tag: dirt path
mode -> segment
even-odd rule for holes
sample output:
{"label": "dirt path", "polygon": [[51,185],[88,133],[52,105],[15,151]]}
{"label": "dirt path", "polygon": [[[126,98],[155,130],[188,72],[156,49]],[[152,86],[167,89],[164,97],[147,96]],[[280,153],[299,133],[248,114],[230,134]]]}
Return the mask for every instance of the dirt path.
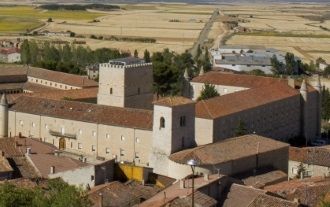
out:
{"label": "dirt path", "polygon": [[297,46],[292,47],[298,52],[303,55],[306,59],[312,60],[315,58],[309,54],[305,51],[299,47]]}

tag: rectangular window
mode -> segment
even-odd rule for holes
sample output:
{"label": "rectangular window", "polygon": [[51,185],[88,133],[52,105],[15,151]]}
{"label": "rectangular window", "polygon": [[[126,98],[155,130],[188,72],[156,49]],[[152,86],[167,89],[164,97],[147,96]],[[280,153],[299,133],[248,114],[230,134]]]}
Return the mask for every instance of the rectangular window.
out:
{"label": "rectangular window", "polygon": [[24,123],[22,120],[21,121],[20,119],[19,123],[22,127]]}
{"label": "rectangular window", "polygon": [[95,179],[95,178],[92,174],[91,176],[91,181],[94,181]]}
{"label": "rectangular window", "polygon": [[110,154],[110,148],[106,148],[106,154]]}
{"label": "rectangular window", "polygon": [[140,140],[137,136],[136,139],[136,143],[140,143]]}
{"label": "rectangular window", "polygon": [[82,143],[78,143],[78,149],[82,149]]}
{"label": "rectangular window", "polygon": [[45,123],[45,128],[48,129],[48,125],[46,124]]}
{"label": "rectangular window", "polygon": [[125,151],[122,149],[120,149],[120,156],[125,156]]}
{"label": "rectangular window", "polygon": [[186,126],[186,117],[185,116],[181,116],[180,119],[180,126],[182,127]]}
{"label": "rectangular window", "polygon": [[139,156],[139,153],[137,151],[135,154],[135,158],[137,159],[141,158]]}
{"label": "rectangular window", "polygon": [[71,148],[73,148],[73,142],[71,142]]}
{"label": "rectangular window", "polygon": [[92,136],[96,137],[96,132],[94,130],[92,133]]}
{"label": "rectangular window", "polygon": [[36,126],[34,122],[32,122],[32,127],[34,128]]}
{"label": "rectangular window", "polygon": [[106,138],[109,139],[110,139],[110,134],[106,134]]}
{"label": "rectangular window", "polygon": [[61,134],[64,135],[65,133],[65,129],[66,128],[62,127],[61,127],[60,131],[61,129]]}
{"label": "rectangular window", "polygon": [[82,132],[82,129],[79,129],[79,133],[81,136]]}
{"label": "rectangular window", "polygon": [[92,145],[92,151],[93,153],[96,149],[95,145]]}
{"label": "rectangular window", "polygon": [[123,136],[121,136],[121,141],[125,141],[125,137]]}

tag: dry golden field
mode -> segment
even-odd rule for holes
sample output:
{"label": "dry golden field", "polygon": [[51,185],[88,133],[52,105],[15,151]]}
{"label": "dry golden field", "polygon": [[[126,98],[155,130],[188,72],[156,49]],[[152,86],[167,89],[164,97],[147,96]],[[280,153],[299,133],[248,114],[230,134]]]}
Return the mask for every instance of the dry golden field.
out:
{"label": "dry golden field", "polygon": [[[127,50],[134,51],[136,48],[140,54],[146,49],[153,51],[160,51],[166,48],[180,53],[192,47],[200,32],[216,7],[210,6],[179,4],[139,4],[137,5],[122,5],[126,10],[116,11],[105,13],[104,16],[96,18],[99,22],[94,22],[83,20],[54,21],[42,30],[55,31],[72,31],[81,36],[86,37],[83,39],[93,49],[103,47],[119,48],[123,50]],[[127,41],[96,40],[89,37],[92,35],[106,37],[114,36],[119,37],[128,37],[151,38],[156,40],[156,43],[131,42]],[[210,38],[216,38],[219,25],[215,25],[212,29]]]}
{"label": "dry golden field", "polygon": [[273,5],[253,6],[249,5],[241,6],[228,6],[222,9],[226,15],[237,15],[240,20],[239,25],[246,28],[250,29],[251,33],[236,34],[229,39],[225,44],[232,45],[258,45],[275,48],[288,52],[292,52],[300,57],[307,62],[322,57],[330,63],[330,6],[323,5],[297,4],[279,4],[277,5]]}

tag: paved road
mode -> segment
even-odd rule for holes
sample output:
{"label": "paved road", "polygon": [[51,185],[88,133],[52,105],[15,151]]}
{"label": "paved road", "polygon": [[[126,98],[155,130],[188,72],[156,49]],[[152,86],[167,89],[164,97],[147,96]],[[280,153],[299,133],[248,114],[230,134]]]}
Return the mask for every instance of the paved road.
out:
{"label": "paved road", "polygon": [[215,9],[212,15],[209,20],[205,25],[198,38],[191,49],[190,48],[190,52],[194,58],[196,56],[197,52],[198,45],[200,45],[202,48],[204,45],[206,41],[207,43],[208,37],[208,35],[211,29],[213,24],[220,14],[220,13],[219,9]]}

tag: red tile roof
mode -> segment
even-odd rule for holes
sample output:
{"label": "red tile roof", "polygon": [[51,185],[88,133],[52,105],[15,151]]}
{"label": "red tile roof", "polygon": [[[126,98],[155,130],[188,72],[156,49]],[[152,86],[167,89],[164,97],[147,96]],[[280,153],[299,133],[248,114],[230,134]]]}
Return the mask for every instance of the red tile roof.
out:
{"label": "red tile roof", "polygon": [[193,100],[184,97],[178,96],[172,96],[168,97],[162,98],[153,102],[153,104],[158,105],[171,107],[180,105],[191,104],[195,102]]}
{"label": "red tile roof", "polygon": [[40,174],[40,176],[44,178],[48,178],[48,176],[50,173],[50,167],[53,166],[55,167],[55,173],[57,173],[75,169],[78,168],[87,166],[89,165],[80,161],[65,157],[56,156],[52,154],[30,154],[29,157]]}
{"label": "red tile roof", "polygon": [[[86,122],[117,126],[150,130],[152,129],[153,112],[149,110],[135,109],[116,107],[93,104],[71,101],[62,101],[39,98],[26,96],[22,96],[15,100],[16,103],[9,109],[12,111],[16,111],[26,113],[35,114],[66,119]],[[35,107],[29,107],[33,105]]]}
{"label": "red tile roof", "polygon": [[259,106],[264,105],[269,103],[299,95],[299,91],[292,88],[286,84],[281,83],[277,83],[271,85],[260,88],[255,88],[241,91],[225,95],[212,98],[207,100],[203,100],[196,103],[196,115],[198,118],[213,119],[235,113],[249,109],[255,108]]}
{"label": "red tile roof", "polygon": [[198,160],[200,165],[212,165],[221,163],[226,162],[231,160],[235,160],[254,155],[258,153],[263,153],[290,146],[288,144],[281,142],[268,138],[252,134],[254,135],[246,135],[227,139],[218,142],[200,146],[190,149],[183,150],[170,155],[170,159],[175,162],[183,164],[186,164],[188,160],[193,159]]}
{"label": "red tile roof", "polygon": [[275,78],[258,76],[250,75],[240,74],[220,73],[222,72],[210,71],[212,72],[208,72],[203,75],[193,78],[191,82],[204,83],[206,83],[216,85],[236,86],[240,87],[251,88],[256,88],[268,86],[275,83],[282,82],[286,82],[286,80]]}
{"label": "red tile roof", "polygon": [[20,53],[20,49],[16,48],[1,48],[0,51],[1,54],[7,54],[5,55],[16,53]]}
{"label": "red tile roof", "polygon": [[307,147],[303,148],[291,147],[289,149],[289,160],[300,162],[308,164],[330,167],[330,149],[321,147]]}

